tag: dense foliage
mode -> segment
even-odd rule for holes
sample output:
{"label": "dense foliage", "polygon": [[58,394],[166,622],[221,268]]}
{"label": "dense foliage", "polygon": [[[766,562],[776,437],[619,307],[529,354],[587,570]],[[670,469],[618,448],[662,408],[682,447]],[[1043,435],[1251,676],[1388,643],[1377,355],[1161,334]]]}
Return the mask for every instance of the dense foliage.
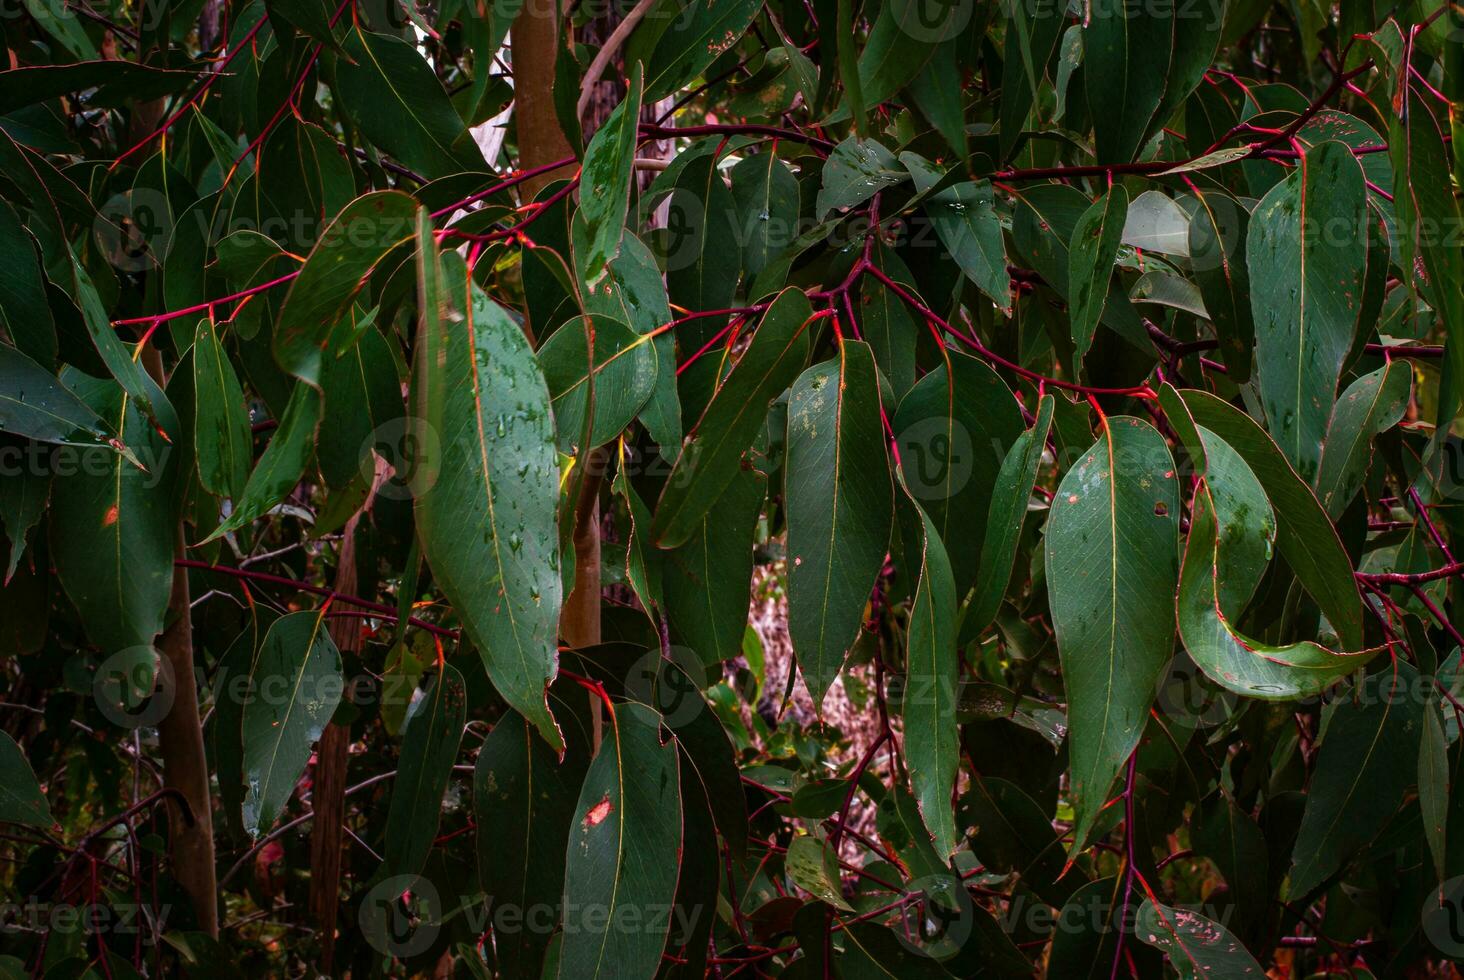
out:
{"label": "dense foliage", "polygon": [[1449,977],[1464,954],[1464,722],[1459,545],[1464,533],[1464,255],[1459,199],[1464,14],[1439,0],[650,0],[607,4],[527,0],[10,0],[0,88],[0,976],[871,977]]}

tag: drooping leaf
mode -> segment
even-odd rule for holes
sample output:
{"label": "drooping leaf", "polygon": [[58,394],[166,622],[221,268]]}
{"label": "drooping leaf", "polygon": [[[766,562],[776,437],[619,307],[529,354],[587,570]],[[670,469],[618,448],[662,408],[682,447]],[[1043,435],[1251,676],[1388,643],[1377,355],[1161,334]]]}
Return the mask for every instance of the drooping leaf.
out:
{"label": "drooping leaf", "polygon": [[244,773],[247,787],[243,805],[245,831],[256,838],[269,830],[286,807],[316,743],[340,701],[343,688],[340,654],[325,628],[325,608],[285,615],[272,624],[263,640],[252,675],[252,697],[244,708],[241,720]]}
{"label": "drooping leaf", "polygon": [[[585,776],[567,846],[564,888],[564,941],[560,956],[560,975],[586,978],[654,975],[666,942],[669,923],[665,915],[653,916],[649,910],[670,908],[674,900],[680,863],[682,798],[675,744],[660,742],[660,719],[653,710],[633,702],[616,705],[604,731],[604,742]],[[639,917],[635,929],[621,925],[628,914]]]}
{"label": "drooping leaf", "polygon": [[962,595],[969,589],[977,573],[983,519],[989,508],[1002,459],[1024,429],[1016,396],[996,372],[982,360],[951,350],[935,368],[922,377],[902,400],[891,422],[904,468],[905,485],[927,511],[950,558],[957,592]]}
{"label": "drooping leaf", "polygon": [[[80,614],[89,638],[108,654],[151,644],[163,627],[172,581],[172,565],[177,536],[173,482],[177,458],[132,398],[109,380],[93,379],[67,368],[61,380],[114,428],[120,439],[130,444],[146,470],[110,450],[92,450],[103,455],[52,481],[50,554],[63,587]],[[176,419],[163,393],[144,376],[160,419],[177,431]]]}
{"label": "drooping leaf", "polygon": [[416,447],[407,441],[401,384],[388,342],[379,330],[369,325],[351,347],[335,358],[327,357],[322,367],[321,387],[327,424],[320,428],[316,452],[322,475],[331,488],[342,488],[372,474],[371,454],[376,450],[398,465],[398,477],[404,467],[416,463]]}
{"label": "drooping leaf", "polygon": [[1351,345],[1366,264],[1366,190],[1361,168],[1346,145],[1331,140],[1308,151],[1291,175],[1272,189],[1255,209],[1247,233],[1247,265],[1256,335],[1256,358],[1261,399],[1273,437],[1304,481],[1315,478],[1341,371]]}
{"label": "drooping leaf", "polygon": [[[725,185],[714,153],[694,158],[679,174],[666,207],[665,270],[671,302],[692,311],[709,311],[730,308],[738,282],[740,266],[735,204],[732,193]],[[713,336],[726,319],[701,318],[676,331],[681,342],[694,350]]]}
{"label": "drooping leaf", "polygon": [[18,349],[44,366],[53,366],[57,351],[56,331],[46,295],[45,280],[35,242],[12,209],[0,201],[0,247],[9,259],[0,271],[0,322]]}
{"label": "drooping leaf", "polygon": [[233,366],[224,350],[213,324],[207,319],[201,319],[195,335],[192,360],[195,391],[194,437],[200,484],[209,492],[238,501],[242,500],[252,461],[252,437],[244,394]]}
{"label": "drooping leaf", "polygon": [[1198,205],[1189,223],[1188,246],[1195,279],[1219,342],[1219,351],[1231,377],[1239,384],[1250,380],[1254,353],[1255,331],[1250,300],[1250,283],[1246,259],[1249,213],[1233,198],[1218,192],[1203,192],[1196,195]]}
{"label": "drooping leaf", "polygon": [[956,589],[945,549],[935,527],[912,495],[902,502],[902,534],[905,538],[907,562],[918,557],[919,566],[908,571],[918,577],[911,606],[907,645],[907,674],[903,705],[906,737],[905,746],[912,791],[939,858],[947,861],[959,841],[950,800],[956,783],[960,746],[956,712],[960,669],[955,636]]}
{"label": "drooping leaf", "polygon": [[581,263],[587,286],[593,288],[602,276],[606,263],[618,254],[629,205],[629,194],[640,113],[642,78],[638,64],[630,77],[627,96],[612,112],[592,138],[586,150],[582,173],[580,212],[588,223],[590,242],[588,253]]}
{"label": "drooping leaf", "polygon": [[385,833],[385,866],[389,874],[414,876],[420,873],[437,834],[442,801],[461,740],[466,714],[466,693],[461,675],[449,664],[442,664],[440,672],[435,676],[407,721],[399,767],[393,786]]}
{"label": "drooping leaf", "polygon": [[1316,482],[1317,496],[1331,518],[1338,519],[1360,489],[1372,460],[1374,438],[1398,424],[1407,409],[1411,393],[1411,371],[1405,362],[1391,361],[1382,368],[1358,379],[1345,390],[1333,409]]}
{"label": "drooping leaf", "polygon": [[1109,417],[1098,440],[1064,477],[1054,497],[1045,536],[1048,591],[1067,695],[1072,788],[1076,816],[1073,851],[1080,850],[1107,799],[1109,787],[1138,741],[1163,668],[1172,653],[1175,611],[1172,597],[1178,580],[1177,543],[1179,502],[1172,457],[1161,436],[1149,424],[1129,417]]}
{"label": "drooping leaf", "polygon": [[210,541],[236,530],[264,516],[284,499],[300,482],[315,452],[315,439],[322,416],[322,400],[320,391],[300,381],[295,386],[285,413],[264,452],[250,474],[242,494],[234,503],[232,512],[204,541]]}
{"label": "drooping leaf", "polygon": [[558,482],[548,390],[520,326],[470,281],[465,265],[451,252],[439,258],[425,214],[421,217],[417,263],[421,318],[411,385],[412,426],[419,447],[437,446],[412,484],[419,541],[438,586],[453,604],[501,696],[533,723],[553,748],[563,749],[562,739],[546,703],[545,690],[557,670],[557,628],[561,598],[557,520]]}
{"label": "drooping leaf", "polygon": [[[500,968],[506,977],[539,978],[551,936],[537,921],[543,910],[555,908],[563,894],[566,850],[588,761],[588,732],[577,732],[562,763],[534,731],[533,725],[511,712],[496,723],[480,749],[474,775],[474,801],[477,824],[477,861],[480,878],[494,910],[510,910],[495,927],[495,947]],[[532,923],[527,917],[531,909],[536,918]]]}
{"label": "drooping leaf", "polygon": [[1174,6],[1170,3],[1144,4],[1136,0],[1093,0],[1084,31],[1083,71],[1087,100],[1093,122],[1096,156],[1101,163],[1115,163],[1135,159],[1152,129],[1163,121],[1155,118],[1163,98],[1173,45]]}
{"label": "drooping leaf", "polygon": [[[348,33],[342,45],[346,57],[338,65],[338,88],[346,111],[371,141],[387,150],[404,165],[431,178],[468,171],[484,171],[483,156],[429,65],[410,43],[397,37],[357,29]],[[410,235],[410,216],[403,227]]]}
{"label": "drooping leaf", "polygon": [[1129,206],[1129,197],[1122,184],[1114,184],[1100,200],[1094,202],[1078,221],[1069,246],[1069,291],[1074,363],[1080,365],[1091,346],[1101,317]]}
{"label": "drooping leaf", "polygon": [[1203,482],[1196,492],[1177,602],[1180,638],[1198,667],[1215,683],[1238,694],[1268,700],[1292,700],[1317,694],[1359,668],[1379,652],[1378,648],[1338,654],[1308,640],[1283,646],[1265,644],[1240,634],[1236,626],[1268,564],[1278,530],[1275,515],[1259,481],[1244,460],[1224,441],[1201,426],[1206,462]]}
{"label": "drooping leaf", "polygon": [[921,206],[947,251],[970,280],[994,302],[1004,316],[1011,313],[1011,281],[1008,271],[1001,223],[995,209],[993,188],[988,181],[966,181],[942,188],[938,186],[943,174],[914,153],[905,152],[899,156],[909,171],[922,198]]}
{"label": "drooping leaf", "polygon": [[3,530],[9,553],[0,580],[0,586],[8,584],[15,574],[26,549],[28,536],[44,515],[48,506],[50,490],[53,474],[39,467],[17,467],[0,480],[0,526]]}
{"label": "drooping leaf", "polygon": [[1245,461],[1265,489],[1277,517],[1276,546],[1316,602],[1337,634],[1344,649],[1355,650],[1363,649],[1362,606],[1350,561],[1333,526],[1311,489],[1300,479],[1265,431],[1243,412],[1207,392],[1186,389],[1181,398],[1193,421],[1219,436]]}
{"label": "drooping leaf", "polygon": [[893,487],[884,442],[877,371],[869,346],[856,341],[840,342],[838,359],[810,367],[795,382],[789,399],[786,492],[789,574],[789,629],[799,666],[815,706],[821,705],[863,623],[865,607],[884,561],[893,522]]}
{"label": "drooping leaf", "polygon": [[54,823],[48,802],[22,749],[9,734],[0,731],[0,822],[50,829]]}
{"label": "drooping leaf", "polygon": [[764,152],[743,158],[731,171],[732,194],[736,207],[737,226],[744,270],[748,277],[754,278],[797,237],[800,205],[798,183],[776,153]]}
{"label": "drooping leaf", "polygon": [[417,204],[410,196],[398,191],[383,191],[364,195],[347,206],[325,230],[290,287],[274,329],[273,350],[278,363],[288,372],[317,388],[320,384],[322,358],[338,321],[346,314],[362,287],[364,279],[388,253],[411,239]]}
{"label": "drooping leaf", "polygon": [[685,542],[665,552],[663,584],[672,641],[694,650],[703,665],[709,667],[740,654],[747,621],[748,600],[754,563],[754,534],[767,492],[768,478],[754,469],[738,469],[710,510],[700,519]]}
{"label": "drooping leaf", "polygon": [[1306,805],[1294,848],[1287,892],[1292,900],[1303,901],[1340,869],[1380,832],[1416,779],[1424,707],[1417,696],[1419,685],[1417,670],[1400,660],[1363,679],[1353,693],[1338,700],[1326,725],[1306,797]]}
{"label": "drooping leaf", "polygon": [[720,386],[688,437],[657,505],[651,536],[660,548],[673,548],[686,542],[741,467],[741,456],[753,442],[764,421],[769,403],[795,379],[807,356],[812,309],[805,293],[792,287],[777,295],[756,328],[751,342]]}
{"label": "drooping leaf", "polygon": [[75,254],[71,252],[70,259],[72,284],[86,329],[102,361],[111,375],[149,419],[155,418],[151,395],[153,387],[139,361],[118,336],[117,331],[110,322],[103,303],[90,277]]}
{"label": "drooping leaf", "polygon": [[1054,410],[1053,396],[1045,395],[1039,404],[1034,426],[1022,432],[1011,446],[1001,464],[992,493],[973,600],[962,625],[962,636],[978,636],[988,628],[994,620],[1010,581],[1018,550],[1021,529],[1028,510],[1040,463],[1045,450]]}
{"label": "drooping leaf", "polygon": [[1439,127],[1425,97],[1411,79],[1404,79],[1388,140],[1393,172],[1394,209],[1397,220],[1397,238],[1402,268],[1417,271],[1422,265],[1430,286],[1428,297],[1444,324],[1448,360],[1454,376],[1455,403],[1440,405],[1440,418],[1453,417],[1464,377],[1464,295],[1457,285],[1464,280],[1464,255],[1444,229],[1459,228],[1461,219],[1459,204],[1450,190],[1448,156]]}

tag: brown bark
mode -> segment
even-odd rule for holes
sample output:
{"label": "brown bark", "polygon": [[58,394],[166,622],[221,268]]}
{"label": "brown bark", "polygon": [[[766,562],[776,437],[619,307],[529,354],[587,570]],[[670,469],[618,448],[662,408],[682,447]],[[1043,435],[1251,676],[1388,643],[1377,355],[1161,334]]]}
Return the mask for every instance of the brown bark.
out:
{"label": "brown bark", "polygon": [[[173,619],[161,638],[160,651],[171,670],[175,700],[158,727],[159,747],[163,762],[163,786],[177,790],[187,802],[188,814],[171,798],[168,806],[173,876],[194,902],[200,930],[216,937],[219,929],[210,783],[195,679],[191,619],[191,602],[187,568],[175,568],[169,612]],[[186,549],[183,527],[180,523],[177,536],[177,555],[183,557]]]}
{"label": "brown bark", "polygon": [[599,509],[599,494],[608,460],[608,452],[602,448],[591,452],[585,462],[587,469],[581,488],[574,516],[575,585],[562,608],[560,632],[565,644],[579,648],[596,645],[601,642],[600,607],[601,551]]}
{"label": "brown bark", "polygon": [[[333,723],[326,728],[318,744],[313,772],[311,801],[313,811],[311,849],[310,907],[320,945],[320,974],[332,975],[344,842],[345,797],[350,736],[348,727]],[[342,595],[355,595],[357,586],[355,542],[359,513],[344,528],[333,589]],[[359,652],[361,634],[359,621],[345,617],[336,617],[327,626],[331,639],[343,653]]]}
{"label": "brown bark", "polygon": [[[163,762],[163,787],[176,790],[186,802],[186,808],[170,795],[168,806],[170,852],[173,874],[182,889],[193,901],[199,929],[216,938],[219,925],[210,779],[204,743],[193,654],[190,589],[187,569],[175,566],[168,612],[168,624],[159,643],[159,651],[172,677],[173,703],[158,725],[159,750]],[[143,352],[143,365],[161,388],[166,381],[158,349],[149,345]],[[176,556],[186,555],[185,527],[180,521],[176,534]]]}
{"label": "brown bark", "polygon": [[[554,85],[555,63],[561,41],[561,17],[559,11],[559,0],[529,0],[514,21],[511,32],[515,102],[515,122],[521,167],[526,169],[546,164],[570,156],[572,151],[559,123],[554,104]],[[549,183],[566,175],[568,168],[525,181],[521,188],[525,199],[530,199]]]}

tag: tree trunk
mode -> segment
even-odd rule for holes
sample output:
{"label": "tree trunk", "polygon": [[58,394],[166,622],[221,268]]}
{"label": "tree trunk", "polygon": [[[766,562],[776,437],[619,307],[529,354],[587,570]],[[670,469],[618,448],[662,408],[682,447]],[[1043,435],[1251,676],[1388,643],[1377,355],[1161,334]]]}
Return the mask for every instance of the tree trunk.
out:
{"label": "tree trunk", "polygon": [[[323,733],[317,748],[312,778],[311,802],[313,811],[311,849],[310,909],[315,922],[320,949],[319,972],[324,976],[332,976],[344,840],[345,796],[350,736],[348,727],[331,722]],[[333,589],[343,595],[354,595],[357,588],[355,540],[360,513],[348,520],[343,532]],[[338,617],[331,620],[327,628],[332,640],[343,654],[359,652],[361,634],[359,621],[346,617]],[[361,513],[371,504],[369,498]]]}
{"label": "tree trunk", "polygon": [[[168,624],[160,640],[159,651],[172,677],[173,703],[158,725],[159,748],[163,763],[163,786],[177,790],[186,804],[186,809],[170,796],[168,806],[172,873],[194,904],[199,929],[217,938],[219,926],[210,778],[204,743],[193,654],[190,589],[187,569],[175,566],[168,612]],[[161,388],[166,380],[159,352],[151,344],[143,350],[142,360],[145,368]],[[176,557],[183,558],[186,553],[185,526],[180,522],[176,534]]]}
{"label": "tree trunk", "polygon": [[[559,123],[554,104],[554,75],[560,40],[559,0],[550,0],[556,13],[546,17],[541,0],[525,4],[513,24],[510,35],[515,99],[515,123],[521,168],[528,169],[571,156],[572,151]],[[521,190],[525,200],[531,199],[547,184],[563,176],[564,172],[552,172],[524,182]]]}

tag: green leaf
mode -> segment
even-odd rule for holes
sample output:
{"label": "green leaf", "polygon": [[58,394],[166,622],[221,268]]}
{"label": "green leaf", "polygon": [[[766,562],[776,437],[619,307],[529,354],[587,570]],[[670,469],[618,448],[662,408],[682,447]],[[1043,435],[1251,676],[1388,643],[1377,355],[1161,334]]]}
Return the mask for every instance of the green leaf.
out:
{"label": "green leaf", "polygon": [[239,501],[243,498],[252,460],[252,435],[243,389],[210,319],[199,320],[195,336],[192,361],[195,392],[194,436],[200,483],[209,492]]}
{"label": "green leaf", "polygon": [[1219,342],[1219,351],[1231,378],[1239,384],[1250,380],[1255,344],[1255,331],[1250,302],[1251,287],[1246,262],[1249,213],[1235,198],[1217,192],[1196,193],[1198,205],[1189,223],[1188,247],[1195,280]]}
{"label": "green leaf", "polygon": [[1328,515],[1335,520],[1345,511],[1362,485],[1373,457],[1373,443],[1375,438],[1399,423],[1407,409],[1411,394],[1412,370],[1406,362],[1390,361],[1382,368],[1358,379],[1349,385],[1333,409],[1316,483],[1317,494]]}
{"label": "green leaf", "polygon": [[1081,863],[1065,870],[1063,843],[1052,826],[1051,815],[1045,812],[1017,785],[999,778],[978,776],[972,780],[971,790],[963,798],[965,823],[972,827],[970,842],[972,851],[984,866],[998,873],[1016,873],[1022,882],[1048,904],[1061,908],[1089,878]]}
{"label": "green leaf", "polygon": [[1276,702],[1315,695],[1366,664],[1381,648],[1340,654],[1308,641],[1281,646],[1266,644],[1244,636],[1235,627],[1268,565],[1278,530],[1275,515],[1258,479],[1242,458],[1218,436],[1200,427],[1206,460],[1203,482],[1196,491],[1177,604],[1180,638],[1198,667],[1216,684],[1242,695]]}
{"label": "green leaf", "polygon": [[198,77],[195,69],[171,70],[118,59],[84,61],[71,64],[50,64],[32,65],[0,72],[0,115],[8,115],[19,109],[70,93],[91,89],[99,89],[89,97],[89,104],[111,107],[119,106],[129,99],[144,101],[178,93],[192,85]]}
{"label": "green leaf", "polygon": [[810,367],[795,381],[789,398],[786,489],[789,575],[788,626],[798,664],[816,708],[820,706],[863,624],[864,610],[884,562],[893,521],[893,486],[884,442],[877,370],[869,346],[856,340],[839,343],[839,358]]}
{"label": "green leaf", "polygon": [[[607,276],[598,288],[586,291],[585,304],[587,312],[613,316],[630,325],[637,333],[648,334],[672,320],[665,283],[651,251],[638,237],[628,234],[622,240],[620,254],[609,262]],[[652,342],[657,362],[655,384],[650,397],[642,408],[640,418],[654,441],[670,459],[674,456],[682,440],[681,406],[676,385],[676,339],[670,330],[657,335]]]}
{"label": "green leaf", "polygon": [[[655,975],[667,940],[668,916],[653,914],[656,909],[669,909],[674,900],[680,863],[682,804],[676,748],[673,743],[661,744],[659,718],[653,710],[633,702],[616,704],[599,751],[586,774],[567,847],[564,892],[564,938],[560,963],[560,976],[587,978]],[[636,916],[636,928],[625,928],[626,916]]]}
{"label": "green leaf", "polygon": [[1438,879],[1443,881],[1447,873],[1447,830],[1452,784],[1452,770],[1448,746],[1438,706],[1430,704],[1423,709],[1418,760],[1418,798],[1424,834]]}
{"label": "green leaf", "polygon": [[[109,319],[101,299],[91,279],[74,253],[70,253],[70,260],[74,298],[82,313],[86,329],[108,371],[147,417],[156,420],[151,394],[154,387],[139,362],[119,338]],[[176,430],[166,433],[170,438]]]}
{"label": "green leaf", "polygon": [[449,664],[443,664],[408,717],[385,830],[385,867],[389,874],[414,876],[420,873],[436,838],[443,798],[459,748],[466,717],[466,692],[461,674]]}
{"label": "green leaf", "polygon": [[693,650],[707,668],[740,654],[747,621],[750,584],[754,561],[754,535],[767,493],[768,478],[756,470],[739,468],[714,504],[698,522],[685,542],[663,554],[663,587],[672,640]]}
{"label": "green leaf", "polygon": [[1224,926],[1193,911],[1160,905],[1146,898],[1137,915],[1134,928],[1139,939],[1163,952],[1182,980],[1250,980],[1264,975],[1264,971],[1243,945]]}
{"label": "green leaf", "polygon": [[1416,779],[1424,707],[1418,695],[1420,680],[1416,669],[1401,659],[1367,678],[1330,710],[1307,791],[1306,804],[1293,852],[1288,891],[1291,901],[1305,901],[1370,842],[1393,816]]}
{"label": "green leaf", "polygon": [[921,205],[945,248],[970,281],[991,299],[1003,315],[1010,315],[1012,307],[1011,289],[1001,224],[995,209],[993,189],[989,181],[966,181],[941,189],[937,189],[941,175],[917,156],[907,152],[900,156],[913,177],[918,193],[925,196]]}
{"label": "green leaf", "polygon": [[[82,617],[89,638],[108,655],[134,647],[150,645],[162,629],[171,589],[177,532],[173,480],[177,462],[164,441],[133,400],[111,381],[90,378],[68,368],[62,378],[85,402],[107,420],[147,466],[145,470],[108,450],[103,457],[53,480],[50,516],[50,555],[61,584]],[[177,432],[176,419],[163,393],[146,377],[160,420]]]}
{"label": "green leaf", "polygon": [[645,98],[647,102],[657,101],[690,83],[745,34],[762,6],[762,0],[714,0],[690,4],[680,11],[664,13],[672,22],[661,35],[645,67]]}
{"label": "green leaf", "polygon": [[339,320],[350,310],[368,275],[389,252],[411,239],[417,204],[410,196],[398,191],[380,191],[357,198],[336,217],[323,233],[290,287],[276,323],[272,343],[276,359],[287,372],[319,388],[323,356]]}
{"label": "green leaf", "polygon": [[850,136],[837,145],[823,166],[822,183],[817,196],[815,218],[821,221],[833,211],[852,208],[865,202],[884,189],[908,180],[908,174],[892,153],[876,140]]}
{"label": "green leaf", "polygon": [[907,674],[903,704],[906,755],[912,791],[941,861],[949,860],[959,840],[951,802],[957,775],[960,751],[959,728],[956,717],[960,665],[956,645],[956,591],[948,557],[935,527],[913,496],[908,497],[902,517],[902,534],[906,542],[907,561],[919,560],[918,577],[911,606],[907,642]]}
{"label": "green leaf", "polygon": [[1045,394],[1039,404],[1034,427],[1022,432],[1008,451],[998,472],[992,494],[973,600],[962,624],[962,636],[980,636],[995,619],[1010,582],[1018,552],[1021,531],[1030,503],[1040,463],[1045,450],[1054,410],[1054,396]]}
{"label": "green leaf", "polygon": [[1021,134],[1065,22],[1066,5],[1055,0],[1021,0],[1011,5],[1011,15],[1005,34],[999,124],[1000,156],[1002,160],[1008,159]]}
{"label": "green leaf", "polygon": [[378,449],[400,467],[416,462],[416,447],[399,440],[405,435],[404,404],[396,365],[388,342],[379,329],[368,325],[357,342],[337,358],[327,356],[322,366],[321,387],[328,424],[321,427],[316,450],[321,472],[329,486],[340,490],[355,480],[374,476],[373,449]]}
{"label": "green leaf", "polygon": [[630,75],[627,95],[596,132],[586,150],[582,171],[580,211],[589,226],[590,246],[581,266],[587,287],[593,288],[603,275],[606,263],[618,254],[629,206],[629,196],[640,114],[642,78],[639,64]]}
{"label": "green leaf", "polygon": [[1342,368],[1350,348],[1367,260],[1366,191],[1361,168],[1346,145],[1331,140],[1309,150],[1291,175],[1271,189],[1254,211],[1247,235],[1247,263],[1256,336],[1256,356],[1261,400],[1274,439],[1304,480],[1315,478]]}
{"label": "green leaf", "polygon": [[265,450],[249,476],[242,495],[234,501],[234,507],[228,517],[205,539],[204,544],[236,530],[266,515],[289,495],[300,482],[314,455],[316,433],[322,419],[322,399],[319,390],[301,382],[296,384],[284,415]]}
{"label": "green leaf", "polygon": [[46,798],[32,769],[21,748],[10,735],[0,731],[0,823],[20,824],[49,830],[55,823]]}
{"label": "green leaf", "polygon": [[1054,497],[1045,535],[1045,560],[1049,599],[1067,695],[1071,790],[1076,817],[1072,853],[1083,849],[1116,775],[1138,743],[1160,676],[1173,648],[1179,502],[1173,460],[1163,438],[1145,421],[1110,416],[1099,439],[1064,477]]}
{"label": "green leaf", "polygon": [[0,343],[0,432],[6,432],[43,442],[87,446],[120,445],[96,411],[59,381],[55,375],[14,347]]}
{"label": "green leaf", "polygon": [[1275,444],[1252,418],[1208,392],[1186,389],[1181,398],[1194,422],[1219,436],[1244,460],[1264,487],[1275,512],[1277,524],[1276,544],[1289,566],[1321,608],[1346,650],[1363,649],[1362,602],[1354,577],[1352,564],[1335,530],[1310,487],[1299,478]]}
{"label": "green leaf", "polygon": [[797,238],[800,209],[799,183],[775,152],[766,151],[756,155],[744,157],[731,171],[731,182],[743,268],[750,281]]}
{"label": "green leaf", "polygon": [[785,857],[785,867],[788,875],[797,886],[824,902],[847,911],[854,911],[842,894],[840,886],[839,868],[836,854],[826,841],[816,836],[802,835],[793,838],[789,843]]}
{"label": "green leaf", "polygon": [[3,527],[9,553],[0,587],[8,584],[14,576],[23,556],[30,532],[46,513],[53,473],[37,467],[17,466],[6,474],[6,478],[0,481],[0,523]]}
{"label": "green leaf", "polygon": [[411,43],[393,36],[362,31],[358,28],[347,35],[343,47],[346,57],[338,62],[336,91],[341,97],[344,109],[371,141],[387,151],[400,163],[432,179],[461,172],[478,172],[487,169],[482,155],[429,64]]}
{"label": "green leaf", "polygon": [[324,626],[325,608],[319,610],[291,613],[273,622],[263,640],[251,678],[253,693],[242,714],[243,766],[247,789],[243,804],[245,830],[256,839],[273,826],[292,796],[318,739],[333,715],[343,691],[340,654]]}
{"label": "green leaf", "polygon": [[52,314],[47,300],[45,276],[40,263],[36,243],[13,210],[0,201],[0,248],[9,259],[0,271],[0,320],[17,348],[44,366],[53,366],[57,353],[57,338]]}
{"label": "green leaf", "polygon": [[495,926],[494,946],[503,977],[538,978],[551,937],[547,929],[537,927],[527,916],[557,906],[563,894],[566,850],[587,765],[588,732],[573,740],[563,762],[535,735],[533,726],[511,711],[496,723],[480,749],[474,773],[474,815],[477,822],[477,862],[481,882],[501,923]]}
{"label": "green leaf", "polygon": [[545,690],[557,668],[557,627],[562,594],[557,531],[558,477],[548,390],[519,324],[469,280],[465,266],[454,252],[438,257],[425,211],[419,221],[418,286],[422,313],[411,385],[412,426],[416,443],[427,455],[418,479],[412,483],[419,541],[436,581],[461,618],[498,692],[534,725],[556,751],[565,744],[546,703]]}
{"label": "green leaf", "polygon": [[1092,344],[1103,310],[1129,207],[1129,196],[1122,184],[1113,184],[1102,198],[1091,205],[1077,222],[1069,246],[1069,295],[1074,365],[1081,364]]}
{"label": "green leaf", "polygon": [[1410,79],[1402,96],[1406,103],[1402,112],[1390,114],[1392,125],[1389,139],[1400,266],[1416,272],[1422,266],[1429,284],[1428,297],[1443,323],[1456,398],[1453,403],[1440,405],[1440,419],[1453,418],[1459,397],[1464,390],[1464,294],[1458,286],[1464,279],[1464,256],[1452,231],[1461,225],[1460,207],[1452,192],[1449,174],[1449,158],[1439,127],[1426,100]]}
{"label": "green leaf", "polygon": [[689,435],[658,502],[651,536],[660,548],[673,548],[686,542],[741,467],[741,456],[752,444],[763,424],[770,402],[793,381],[806,360],[809,346],[808,327],[813,315],[807,295],[797,288],[786,289],[775,298],[755,331],[751,342],[719,388]]}
{"label": "green leaf", "polygon": [[1011,389],[985,361],[948,349],[941,364],[924,376],[902,400],[891,423],[904,467],[904,483],[929,515],[950,558],[957,592],[964,595],[975,579],[980,555],[977,549],[983,533],[982,523],[990,505],[1002,459],[1024,430],[1020,409]]}
{"label": "green leaf", "polygon": [[[693,159],[679,174],[667,205],[665,264],[668,288],[672,302],[690,311],[709,311],[730,307],[739,279],[740,259],[734,198],[724,182],[713,153]],[[681,344],[695,350],[727,322],[720,318],[701,318],[677,329]]]}
{"label": "green leaf", "polygon": [[1083,72],[1087,101],[1093,122],[1095,154],[1100,163],[1122,163],[1137,159],[1151,131],[1164,121],[1155,117],[1163,100],[1172,52],[1175,11],[1170,3],[1150,5],[1137,0],[1092,0],[1090,18],[1084,30]]}
{"label": "green leaf", "polygon": [[[659,365],[652,340],[618,319],[596,315],[573,319],[556,330],[538,351],[538,362],[550,392],[559,448],[566,453],[600,446],[614,439],[636,418],[655,389]],[[585,436],[587,422],[590,426],[588,446],[579,446]],[[593,339],[594,367],[591,371],[590,344]]]}

